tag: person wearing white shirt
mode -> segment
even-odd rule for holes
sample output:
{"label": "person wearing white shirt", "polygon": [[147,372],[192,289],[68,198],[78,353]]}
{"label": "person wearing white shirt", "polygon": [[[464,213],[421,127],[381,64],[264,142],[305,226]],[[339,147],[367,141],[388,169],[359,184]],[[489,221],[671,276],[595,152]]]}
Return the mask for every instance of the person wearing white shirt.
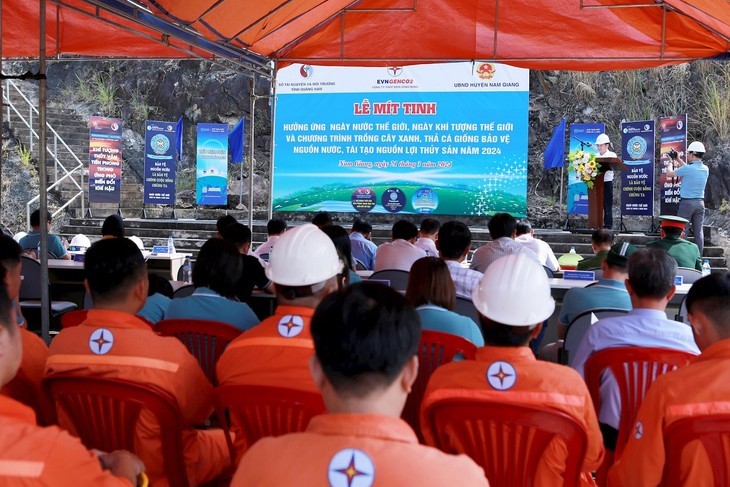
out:
{"label": "person wearing white shirt", "polygon": [[478,271],[463,267],[462,263],[470,250],[472,235],[467,225],[458,221],[449,221],[444,223],[439,232],[439,237],[437,244],[440,256],[446,263],[455,285],[456,296],[465,298],[471,301],[473,291],[479,284],[483,277],[483,273]]}
{"label": "person wearing white shirt", "polygon": [[535,252],[541,264],[554,272],[560,271],[560,267],[554,253],[547,242],[534,238],[534,232],[528,220],[520,220],[516,226],[516,234],[515,241]]}
{"label": "person wearing white shirt", "polygon": [[383,244],[378,247],[375,257],[374,271],[397,269],[398,270],[410,271],[412,264],[419,259],[426,256],[426,252],[414,245],[418,234],[418,229],[414,224],[406,220],[399,220],[392,226],[392,241]]}
{"label": "person wearing white shirt", "polygon": [[254,251],[254,255],[268,262],[268,256],[270,253],[276,242],[287,229],[287,223],[285,220],[278,218],[273,218],[267,224],[267,231],[268,239]]}
{"label": "person wearing white shirt", "polygon": [[492,241],[488,242],[477,249],[474,253],[471,263],[470,268],[477,271],[484,273],[491,263],[504,256],[508,255],[524,253],[539,263],[538,257],[533,251],[514,241],[516,224],[515,218],[508,213],[497,213],[491,217],[488,224],[488,228]]}
{"label": "person wearing white shirt", "polygon": [[439,221],[431,218],[425,218],[421,223],[418,238],[414,245],[426,252],[428,256],[438,257],[438,251],[435,243],[437,239],[441,225]]}
{"label": "person wearing white shirt", "polygon": [[[614,172],[610,170],[605,172],[604,177],[604,228],[611,229],[613,225],[613,186]],[[605,134],[600,134],[597,138],[595,143],[599,153],[597,157],[616,158],[617,156],[615,152],[608,149],[611,143],[609,137]]]}
{"label": "person wearing white shirt", "polygon": [[[603,349],[628,346],[665,348],[698,354],[699,350],[694,340],[691,327],[686,324],[666,319],[666,306],[675,294],[674,278],[677,272],[677,262],[663,249],[647,249],[634,252],[628,260],[628,278],[626,282],[626,288],[630,296],[633,309],[626,315],[599,320],[589,328],[577,350],[570,365],[583,377],[586,362],[594,354]],[[607,371],[601,376],[600,387],[601,403],[599,417],[606,447],[611,450],[615,449],[621,412],[621,401],[618,386],[612,374]]]}

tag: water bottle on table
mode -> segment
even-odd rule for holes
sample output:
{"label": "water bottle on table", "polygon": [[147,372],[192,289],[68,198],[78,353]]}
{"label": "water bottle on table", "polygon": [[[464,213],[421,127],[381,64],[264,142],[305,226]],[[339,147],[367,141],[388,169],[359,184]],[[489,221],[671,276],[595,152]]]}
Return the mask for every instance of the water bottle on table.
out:
{"label": "water bottle on table", "polygon": [[185,257],[185,259],[182,268],[182,279],[185,283],[189,283],[192,282],[192,269],[189,257]]}
{"label": "water bottle on table", "polygon": [[168,254],[173,255],[171,254],[175,254],[175,250],[173,237],[171,233],[168,238],[168,242],[167,244],[168,250]]}
{"label": "water bottle on table", "polygon": [[708,275],[711,273],[711,269],[708,258],[703,261],[702,268],[702,275],[703,277]]}

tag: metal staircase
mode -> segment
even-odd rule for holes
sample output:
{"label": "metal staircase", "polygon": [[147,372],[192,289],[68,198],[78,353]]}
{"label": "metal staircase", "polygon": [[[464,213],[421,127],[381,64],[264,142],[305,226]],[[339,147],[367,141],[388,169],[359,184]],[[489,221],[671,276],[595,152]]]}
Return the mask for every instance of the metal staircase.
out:
{"label": "metal staircase", "polygon": [[[80,200],[82,215],[84,214],[84,164],[77,154],[78,150],[74,151],[54,127],[47,121],[47,164],[49,168],[49,184],[46,192],[54,191],[61,196],[60,206],[50,214],[55,217],[72,205],[75,201]],[[16,135],[27,134],[27,138],[23,136],[23,141],[31,153],[37,153],[39,137],[36,131],[38,111],[36,107],[37,103],[31,93],[24,93],[19,84],[12,80],[6,80],[3,92],[3,104],[6,109],[5,120],[14,130]],[[41,199],[39,194],[26,203],[26,217],[29,225],[31,209]]]}

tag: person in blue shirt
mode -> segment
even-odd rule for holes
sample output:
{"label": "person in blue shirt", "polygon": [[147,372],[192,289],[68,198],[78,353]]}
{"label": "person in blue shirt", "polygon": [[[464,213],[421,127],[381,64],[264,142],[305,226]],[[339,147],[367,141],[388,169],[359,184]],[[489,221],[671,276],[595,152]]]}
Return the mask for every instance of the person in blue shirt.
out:
{"label": "person in blue shirt", "polygon": [[451,311],[454,307],[456,299],[455,286],[448,267],[444,261],[436,257],[424,257],[416,261],[411,267],[406,295],[407,300],[416,308],[421,320],[422,329],[457,335],[473,343],[478,347],[484,346],[484,340],[480,328],[472,319]]}
{"label": "person in blue shirt", "polygon": [[195,289],[193,295],[182,298],[173,299],[170,303],[165,314],[165,319],[197,319],[224,322],[244,331],[249,329],[258,324],[259,320],[248,305],[239,301],[236,297],[236,284],[239,280],[242,272],[242,262],[238,251],[232,243],[218,238],[208,239],[201,249],[193,269],[192,278]]}
{"label": "person in blue shirt", "polygon": [[346,284],[353,284],[362,280],[358,274],[354,271],[351,246],[351,242],[347,232],[344,228],[338,225],[330,225],[321,229],[333,242],[340,258],[343,262],[343,275],[347,275]]}
{"label": "person in blue shirt", "polygon": [[352,227],[349,237],[351,241],[352,255],[353,258],[363,264],[366,270],[374,270],[375,256],[377,249],[376,244],[371,241],[372,225],[364,220],[356,219]]}
{"label": "person in blue shirt", "polygon": [[[670,157],[675,168],[667,167],[667,171],[659,178],[662,184],[669,178],[681,177],[680,200],[677,216],[690,220],[685,230],[686,232],[691,225],[693,235],[701,257],[703,253],[704,242],[703,225],[705,209],[704,200],[705,189],[709,174],[709,168],[701,161],[705,153],[705,147],[703,143],[694,140],[687,148],[687,164],[682,160],[677,152],[670,153]],[[669,165],[668,160],[664,165]]]}
{"label": "person in blue shirt", "polygon": [[[35,210],[30,217],[30,222],[32,230],[18,242],[23,251],[29,251],[33,257],[38,258],[37,253],[37,249],[40,239],[40,210]],[[51,255],[58,259],[70,260],[71,256],[67,252],[59,236],[50,233],[52,217],[48,212],[47,220],[48,238],[48,249]]]}
{"label": "person in blue shirt", "polygon": [[168,280],[156,274],[148,273],[148,279],[149,283],[148,292],[148,296],[144,305],[136,314],[154,324],[163,319],[173,296],[173,290],[172,286]]}

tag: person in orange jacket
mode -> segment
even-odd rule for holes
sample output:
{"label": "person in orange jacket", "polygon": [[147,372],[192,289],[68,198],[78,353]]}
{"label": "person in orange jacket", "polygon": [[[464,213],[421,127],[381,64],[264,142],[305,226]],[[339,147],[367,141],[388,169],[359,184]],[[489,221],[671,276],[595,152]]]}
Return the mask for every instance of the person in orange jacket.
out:
{"label": "person in orange jacket", "polygon": [[[314,350],[310,330],[310,321],[315,308],[324,297],[338,289],[338,278],[344,268],[331,239],[314,225],[306,224],[286,231],[279,239],[266,270],[267,277],[274,283],[278,304],[275,314],[241,335],[229,344],[216,366],[217,379],[221,386],[235,384],[258,385],[274,385],[312,392],[318,391],[308,371],[308,364]],[[243,435],[239,435],[236,444],[239,457],[249,445],[243,444]],[[235,421],[232,426],[233,431],[238,430]]]}
{"label": "person in orange jacket", "polygon": [[[619,459],[611,468],[608,475],[608,486],[654,486],[661,485],[666,458],[664,431],[668,426],[683,418],[716,414],[726,414],[730,403],[730,290],[730,272],[720,272],[706,276],[694,283],[687,295],[686,300],[689,320],[697,344],[702,353],[687,365],[660,377],[653,383],[641,405],[629,440]],[[685,448],[681,458],[681,484],[691,486],[716,485],[705,448],[697,442],[692,442]]]}
{"label": "person in orange jacket", "polygon": [[[46,364],[46,378],[60,373],[121,379],[154,387],[174,397],[180,409],[186,428],[183,432],[184,455],[190,481],[194,485],[210,481],[219,475],[228,462],[229,456],[224,434],[220,429],[200,430],[193,426],[204,424],[212,412],[212,387],[196,360],[177,338],[160,336],[143,320],[135,315],[146,301],[148,282],[145,261],[137,246],[126,237],[97,241],[87,250],[85,258],[86,286],[92,297],[95,306],[80,325],[62,330],[52,342]],[[138,453],[144,462],[152,485],[167,485],[160,448],[159,426],[150,416],[141,416],[137,428]],[[59,410],[59,421],[62,426],[71,426],[69,421]]]}
{"label": "person in orange jacket", "polygon": [[[56,426],[44,428],[36,425],[35,415],[32,409],[6,396],[0,395],[0,481],[0,485],[55,486],[79,485],[112,486],[127,487],[136,485],[145,467],[138,458],[128,452],[120,451],[110,453],[92,452],[86,449],[79,440]],[[23,351],[21,332],[16,323],[17,316],[12,301],[8,296],[5,286],[0,286],[0,388],[12,381],[20,367]]]}
{"label": "person in orange jacket", "polygon": [[[473,293],[472,299],[480,315],[487,345],[478,349],[476,359],[449,363],[438,368],[430,378],[422,403],[421,422],[426,443],[434,444],[434,434],[427,419],[431,406],[440,399],[466,395],[540,407],[564,412],[572,417],[585,429],[588,438],[587,451],[582,467],[581,485],[595,485],[590,473],[600,466],[604,453],[603,441],[589,392],[582,378],[569,367],[537,360],[529,347],[529,342],[540,334],[543,321],[551,317],[555,306],[547,277],[540,264],[530,257],[519,253],[497,259],[488,267],[482,280]],[[566,453],[564,445],[553,442],[546,451],[538,468],[535,485],[561,485]]]}
{"label": "person in orange jacket", "polygon": [[232,481],[232,486],[295,486],[369,487],[373,485],[390,486],[441,486],[457,484],[472,487],[489,485],[482,471],[469,457],[448,455],[436,449],[418,444],[416,434],[400,417],[408,393],[417,375],[418,365],[416,353],[421,331],[417,313],[398,292],[381,284],[364,282],[353,285],[324,299],[313,316],[311,326],[316,352],[309,367],[315,383],[321,391],[328,413],[312,418],[306,431],[258,441],[244,456]]}
{"label": "person in orange jacket", "polygon": [[[27,396],[30,405],[36,409],[36,414],[43,412],[42,408],[46,407],[41,384],[44,372],[45,363],[48,353],[48,349],[45,343],[40,337],[24,328],[26,324],[24,319],[20,313],[18,302],[22,278],[21,274],[22,270],[21,259],[22,250],[16,241],[6,235],[0,235],[0,280],[3,284],[16,312],[16,322],[20,329],[23,347],[22,359],[18,373],[8,387],[14,387],[19,381],[26,381],[33,385],[34,392],[33,397]],[[47,420],[48,418],[38,418]]]}

